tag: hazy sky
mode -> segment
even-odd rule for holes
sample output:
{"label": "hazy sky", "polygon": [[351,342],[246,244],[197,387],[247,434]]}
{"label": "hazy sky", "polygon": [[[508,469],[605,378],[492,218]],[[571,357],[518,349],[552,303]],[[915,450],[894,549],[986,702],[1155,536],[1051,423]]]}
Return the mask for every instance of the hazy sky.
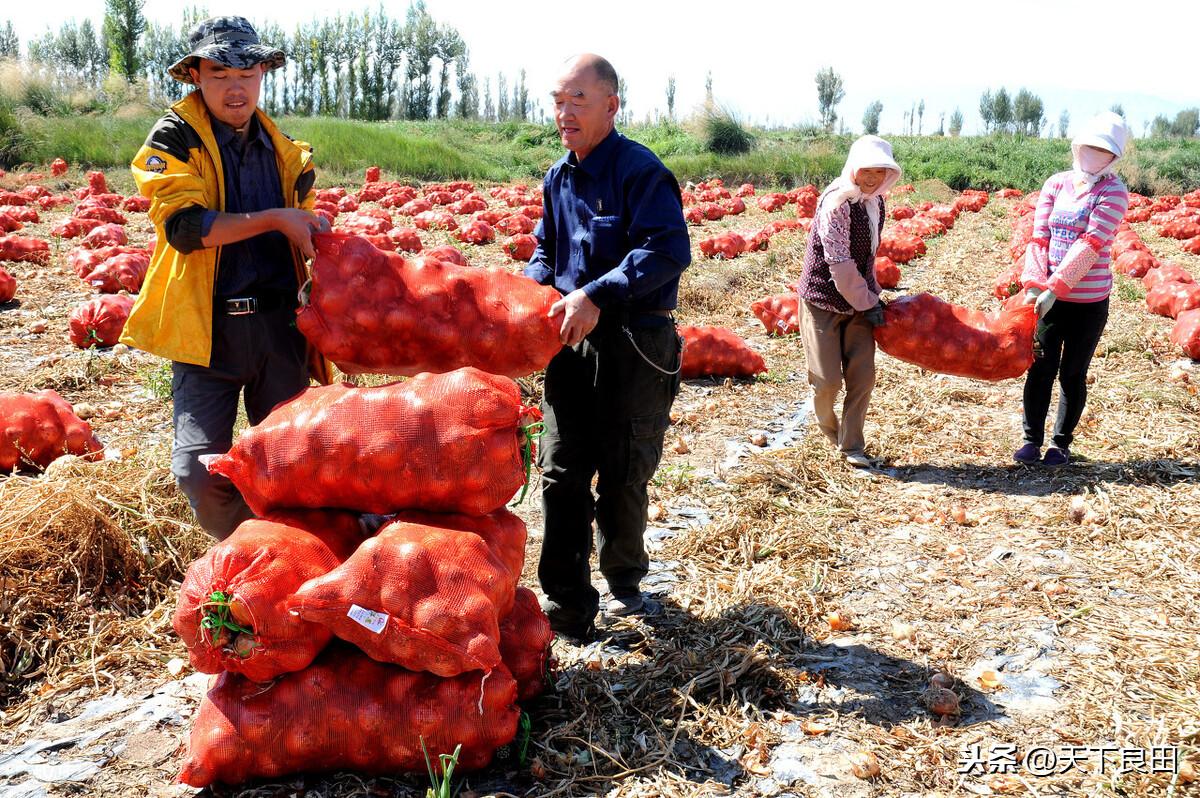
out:
{"label": "hazy sky", "polygon": [[[481,77],[504,72],[511,77],[524,67],[531,95],[542,100],[563,59],[575,52],[593,50],[609,58],[628,83],[628,103],[636,119],[664,108],[667,76],[677,77],[676,113],[685,113],[703,100],[705,72],[712,70],[716,100],[750,121],[789,124],[817,119],[814,73],[830,65],[843,77],[846,95],[838,108],[851,131],[859,131],[864,108],[876,98],[884,102],[881,132],[900,132],[905,111],[922,98],[926,100],[925,133],[937,128],[939,115],[961,107],[969,134],[979,129],[978,100],[984,89],[1005,86],[1012,95],[1022,86],[1043,97],[1046,116],[1055,125],[1064,108],[1074,122],[1121,102],[1136,134],[1158,112],[1172,117],[1179,109],[1200,104],[1200,73],[1195,63],[1200,4],[1193,1],[1132,3],[1107,0],[1014,0],[993,4],[964,1],[782,3],[762,0],[666,2],[619,0],[591,4],[528,0],[507,3],[426,0],[432,16],[457,28],[470,48],[473,68]],[[274,20],[289,30],[295,23],[329,15],[335,5],[344,12],[380,8],[379,0],[259,0],[253,4],[204,3],[211,13],[246,13],[255,21]],[[53,5],[53,17],[35,3],[7,3],[0,19],[11,18],[23,42],[69,19],[102,19],[103,0],[62,0]],[[177,24],[184,3],[148,0],[145,15],[158,22]],[[381,5],[392,18],[403,18],[408,3],[386,2]]]}

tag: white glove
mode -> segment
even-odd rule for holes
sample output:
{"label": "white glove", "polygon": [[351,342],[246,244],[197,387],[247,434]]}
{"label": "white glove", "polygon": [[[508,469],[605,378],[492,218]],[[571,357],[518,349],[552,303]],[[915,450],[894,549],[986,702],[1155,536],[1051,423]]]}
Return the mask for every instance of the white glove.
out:
{"label": "white glove", "polygon": [[1036,300],[1035,305],[1038,319],[1041,320],[1048,312],[1056,301],[1056,296],[1052,290],[1046,289],[1039,294]]}

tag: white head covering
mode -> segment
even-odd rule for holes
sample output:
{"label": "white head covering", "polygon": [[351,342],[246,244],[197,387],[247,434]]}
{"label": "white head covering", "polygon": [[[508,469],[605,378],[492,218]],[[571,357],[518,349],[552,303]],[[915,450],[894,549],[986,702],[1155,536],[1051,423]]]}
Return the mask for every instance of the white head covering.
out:
{"label": "white head covering", "polygon": [[[846,201],[857,202],[882,196],[901,178],[902,170],[894,159],[891,144],[876,135],[864,135],[856,140],[851,147],[841,175],[832,182],[820,199],[817,213],[826,223],[830,215]],[[886,168],[889,172],[873,192],[866,194],[854,182],[855,173],[865,168]],[[878,247],[880,202],[866,202],[865,207],[871,221],[872,246]]]}
{"label": "white head covering", "polygon": [[[1123,154],[1129,138],[1129,129],[1124,119],[1116,113],[1109,111],[1099,114],[1088,121],[1080,132],[1072,141],[1074,180],[1077,190],[1082,191],[1089,189],[1102,178],[1111,173]],[[1093,169],[1086,152],[1081,155],[1081,148],[1085,146],[1095,147],[1111,153],[1115,156],[1110,163],[1099,169]]]}

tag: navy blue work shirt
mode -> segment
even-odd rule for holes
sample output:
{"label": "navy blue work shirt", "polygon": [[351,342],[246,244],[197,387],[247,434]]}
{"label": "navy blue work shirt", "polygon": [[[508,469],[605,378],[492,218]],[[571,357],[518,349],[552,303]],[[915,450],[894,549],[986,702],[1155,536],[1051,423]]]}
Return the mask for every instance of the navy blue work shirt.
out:
{"label": "navy blue work shirt", "polygon": [[[246,213],[285,207],[279,172],[272,141],[255,116],[244,144],[232,128],[213,119],[213,130],[221,158],[225,184],[225,211],[229,213]],[[235,243],[222,245],[217,270],[215,293],[217,299],[274,294],[295,295],[298,288],[290,242],[282,233],[272,231]],[[208,235],[217,216],[217,211],[207,210],[201,223],[201,238]]]}
{"label": "navy blue work shirt", "polygon": [[535,231],[539,244],[523,274],[544,285],[552,285],[565,295],[579,288],[602,310],[614,309],[629,312],[676,309],[679,277],[691,260],[690,240],[683,214],[680,190],[675,177],[650,150],[613,130],[581,163],[571,151],[551,167],[543,182],[544,214]]}

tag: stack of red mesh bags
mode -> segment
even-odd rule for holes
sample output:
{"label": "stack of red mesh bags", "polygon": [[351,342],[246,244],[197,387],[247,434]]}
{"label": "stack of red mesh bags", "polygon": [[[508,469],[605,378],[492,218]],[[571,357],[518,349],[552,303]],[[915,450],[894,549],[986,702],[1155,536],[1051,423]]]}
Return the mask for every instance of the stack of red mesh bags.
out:
{"label": "stack of red mesh bags", "polygon": [[[192,565],[185,579],[173,622],[199,671],[222,674],[200,705],[180,780],[197,787],[305,772],[345,769],[372,774],[426,770],[425,749],[433,759],[462,745],[459,768],[482,768],[517,735],[520,701],[537,696],[544,686],[552,631],[532,592],[517,585],[524,563],[525,525],[504,506],[527,479],[537,412],[522,405],[515,381],[473,368],[463,368],[366,389],[345,384],[310,388],[240,435],[230,451],[209,464],[210,471],[232,479],[256,515]],[[359,524],[361,513],[383,514],[391,520],[370,537]]]}

